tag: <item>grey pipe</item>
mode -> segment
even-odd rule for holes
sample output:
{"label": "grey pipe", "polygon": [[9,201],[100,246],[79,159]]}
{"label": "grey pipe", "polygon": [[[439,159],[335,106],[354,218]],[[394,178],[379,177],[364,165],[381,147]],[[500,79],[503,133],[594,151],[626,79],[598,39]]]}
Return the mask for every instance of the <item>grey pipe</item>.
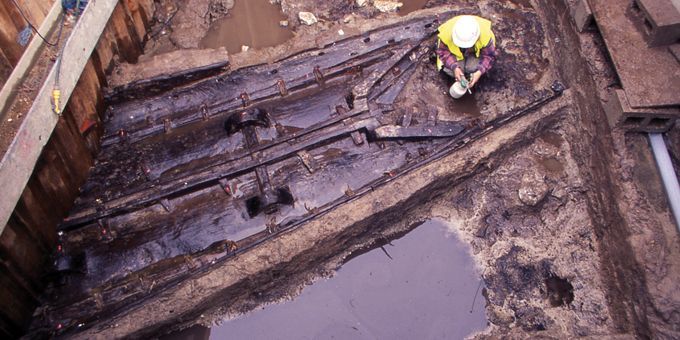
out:
{"label": "grey pipe", "polygon": [[660,172],[663,184],[668,197],[671,210],[675,218],[676,226],[680,232],[680,186],[676,175],[662,134],[654,133],[649,133],[649,138],[653,153],[657,163],[658,168]]}

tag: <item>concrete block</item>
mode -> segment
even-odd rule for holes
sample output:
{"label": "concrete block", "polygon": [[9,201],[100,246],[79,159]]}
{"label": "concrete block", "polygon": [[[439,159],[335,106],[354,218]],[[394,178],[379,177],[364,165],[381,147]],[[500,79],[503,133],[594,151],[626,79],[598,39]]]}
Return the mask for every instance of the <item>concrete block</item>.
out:
{"label": "concrete block", "polygon": [[595,28],[593,14],[587,0],[579,0],[572,10],[572,17],[576,26],[577,30],[581,33],[585,31],[592,30]]}
{"label": "concrete block", "polygon": [[679,43],[669,46],[669,50],[674,57],[675,57],[679,64],[680,62],[680,43]]}
{"label": "concrete block", "polygon": [[643,33],[649,46],[664,46],[680,42],[680,9],[673,4],[673,0],[633,0],[631,7],[633,14],[639,16],[640,21],[638,25]]}
{"label": "concrete block", "polygon": [[626,130],[631,131],[661,133],[669,130],[680,116],[680,108],[676,107],[662,108],[655,107],[651,108],[631,108],[629,104],[624,90],[619,89],[612,91],[609,100],[604,106],[610,127],[620,127]]}

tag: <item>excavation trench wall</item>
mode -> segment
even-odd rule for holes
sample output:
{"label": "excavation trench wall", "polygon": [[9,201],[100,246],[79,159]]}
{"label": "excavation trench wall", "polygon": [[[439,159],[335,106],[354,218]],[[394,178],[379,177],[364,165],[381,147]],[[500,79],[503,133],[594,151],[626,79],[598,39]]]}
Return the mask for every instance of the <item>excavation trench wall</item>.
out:
{"label": "excavation trench wall", "polygon": [[651,333],[645,310],[649,302],[645,282],[645,275],[635,257],[628,239],[630,231],[616,203],[616,186],[609,169],[613,163],[611,135],[607,119],[598,96],[592,94],[598,92],[586,59],[577,53],[581,47],[575,28],[572,24],[569,7],[565,1],[546,1],[540,0],[538,8],[544,12],[543,18],[555,18],[552,24],[544,23],[550,37],[559,37],[559,39],[550,39],[550,48],[558,63],[557,71],[567,87],[571,89],[575,114],[569,116],[569,123],[578,126],[578,135],[567,136],[582,176],[587,186],[586,195],[588,201],[589,213],[593,221],[600,251],[601,266],[607,287],[606,296],[614,323],[620,333],[634,334],[640,338],[651,338]]}
{"label": "excavation trench wall", "polygon": [[[544,13],[539,17],[555,19],[543,24],[550,37],[560,37],[558,41],[549,39],[559,77],[569,88],[565,98],[560,98],[475,142],[434,163],[413,171],[302,226],[223,262],[210,271],[151,297],[119,315],[104,315],[103,321],[87,325],[77,333],[66,334],[78,338],[146,337],[158,332],[182,328],[197,321],[205,323],[289,296],[314,278],[328,273],[342,263],[343,259],[375,242],[395,237],[413,228],[416,223],[428,217],[430,209],[445,193],[471,176],[490,171],[523,146],[559,121],[582,127],[579,134],[567,136],[588,189],[586,194],[599,245],[602,270],[606,279],[608,306],[619,333],[635,334],[643,338],[651,336],[644,310],[647,302],[644,276],[631,254],[627,228],[613,199],[615,195],[613,181],[608,171],[611,148],[606,118],[597,97],[592,95],[595,86],[585,62],[576,52],[579,48],[578,39],[569,19],[567,6],[561,1],[538,0],[536,8]],[[4,338],[16,337],[25,331],[42,290],[41,281],[57,242],[56,227],[70,207],[94,160],[102,134],[103,88],[116,58],[131,62],[139,56],[151,13],[148,0],[120,1],[80,80],[63,118],[59,122],[8,224],[0,238],[0,295],[3,307],[0,313],[0,334]]]}

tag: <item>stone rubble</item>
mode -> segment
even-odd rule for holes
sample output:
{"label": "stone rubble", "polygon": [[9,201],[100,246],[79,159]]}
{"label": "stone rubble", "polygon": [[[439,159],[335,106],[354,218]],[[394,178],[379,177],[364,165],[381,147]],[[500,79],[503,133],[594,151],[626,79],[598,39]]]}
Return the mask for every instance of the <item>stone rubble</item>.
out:
{"label": "stone rubble", "polygon": [[318,22],[318,20],[314,14],[310,12],[299,12],[298,15],[299,19],[302,24],[308,25],[312,25]]}
{"label": "stone rubble", "polygon": [[403,6],[403,3],[401,2],[385,0],[374,0],[373,3],[374,7],[379,10],[379,11],[384,13],[397,11],[399,8]]}

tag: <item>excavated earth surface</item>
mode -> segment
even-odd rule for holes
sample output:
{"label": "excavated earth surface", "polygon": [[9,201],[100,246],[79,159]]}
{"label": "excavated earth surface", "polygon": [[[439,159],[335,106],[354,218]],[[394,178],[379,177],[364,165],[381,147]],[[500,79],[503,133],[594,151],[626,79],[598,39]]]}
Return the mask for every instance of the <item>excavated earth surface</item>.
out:
{"label": "excavated earth surface", "polygon": [[[596,32],[576,36],[570,24],[568,3],[549,1],[473,1],[442,7],[447,1],[427,1],[425,10],[401,17],[341,1],[282,0],[280,5],[296,35],[284,45],[229,55],[230,70],[154,97],[142,98],[122,91],[112,104],[101,156],[72,213],[63,226],[63,249],[68,256],[84,256],[85,267],[56,283],[36,319],[33,335],[59,324],[57,334],[77,338],[149,337],[232,317],[266,304],[296,297],[304,285],[333,274],[348,258],[401,236],[433,217],[449,222],[452,231],[468,244],[483,280],[488,327],[474,338],[680,338],[679,241],[644,136],[609,129],[599,101],[617,83]],[[434,71],[431,55],[433,19],[462,12],[479,14],[493,20],[500,53],[497,64],[468,99],[456,103],[445,94],[451,81]],[[271,127],[256,127],[255,149],[284,139],[292,148],[306,140],[299,136],[322,122],[337,119],[337,124],[319,131],[343,132],[305,146],[305,150],[242,170],[224,167],[223,157],[253,150],[247,132],[225,135],[224,120],[250,101],[270,115]],[[429,131],[448,124],[462,130],[445,138],[379,138],[375,126],[425,127]],[[295,201],[282,204],[276,212],[259,212],[250,199],[269,186],[287,188]],[[297,26],[297,11],[312,11],[322,20],[314,26]],[[288,68],[308,75],[277,88],[276,77],[288,77]],[[396,27],[409,31],[385,43],[379,40],[392,35],[381,27]],[[195,169],[231,171],[228,176],[211,172],[192,183]],[[327,56],[346,59],[355,68],[324,64]],[[356,95],[373,73],[381,75],[364,96]],[[230,6],[210,7],[216,20]],[[163,1],[164,17],[178,4]],[[320,74],[299,60],[318,62]],[[355,34],[370,51],[356,50]],[[677,141],[677,127],[667,137]],[[255,161],[269,154],[253,152]]]}

